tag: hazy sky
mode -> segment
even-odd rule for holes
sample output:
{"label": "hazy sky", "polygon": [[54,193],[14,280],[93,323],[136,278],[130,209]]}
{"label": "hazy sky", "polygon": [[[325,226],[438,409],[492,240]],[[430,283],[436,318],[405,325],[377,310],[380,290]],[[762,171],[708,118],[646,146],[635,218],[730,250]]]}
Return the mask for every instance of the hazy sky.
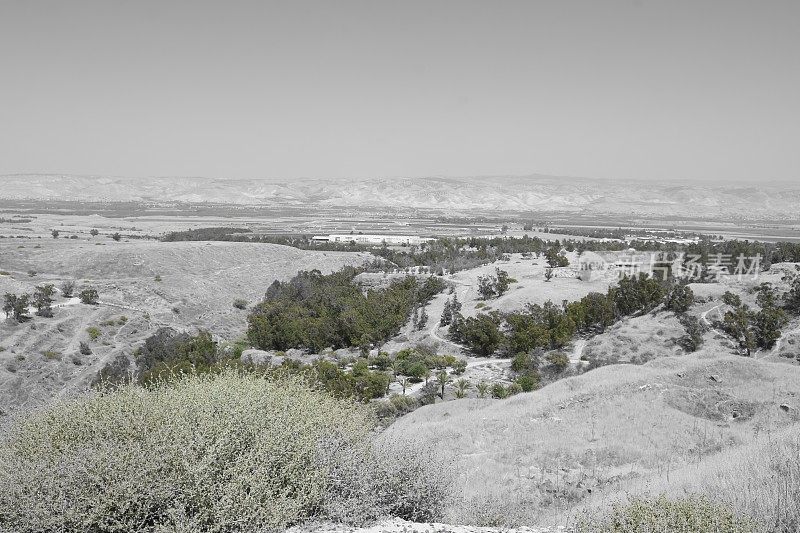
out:
{"label": "hazy sky", "polygon": [[0,0],[0,172],[55,172],[133,176],[312,177],[521,174],[536,173],[596,177],[800,180],[800,1],[673,0],[653,1],[408,1],[170,1]]}

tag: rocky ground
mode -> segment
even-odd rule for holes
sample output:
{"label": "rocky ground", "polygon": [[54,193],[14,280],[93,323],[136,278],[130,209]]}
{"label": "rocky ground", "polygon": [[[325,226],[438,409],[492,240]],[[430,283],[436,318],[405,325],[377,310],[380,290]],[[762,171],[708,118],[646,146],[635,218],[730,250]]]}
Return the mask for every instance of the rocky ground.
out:
{"label": "rocky ground", "polygon": [[493,527],[484,527],[460,525],[454,525],[439,523],[418,523],[397,519],[390,519],[373,525],[361,527],[351,527],[334,524],[326,524],[308,525],[290,529],[287,533],[555,533],[566,530],[562,528],[535,528],[523,527],[515,528]]}

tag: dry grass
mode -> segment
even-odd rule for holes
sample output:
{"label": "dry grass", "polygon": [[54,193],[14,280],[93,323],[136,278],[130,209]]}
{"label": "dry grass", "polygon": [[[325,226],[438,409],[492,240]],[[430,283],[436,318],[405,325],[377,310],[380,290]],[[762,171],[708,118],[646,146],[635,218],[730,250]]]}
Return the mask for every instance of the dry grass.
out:
{"label": "dry grass", "polygon": [[624,319],[611,327],[605,332],[594,337],[586,343],[584,354],[589,360],[598,365],[611,364],[616,362],[640,364],[658,358],[683,354],[683,350],[678,346],[676,341],[685,334],[685,329],[673,313],[669,312],[660,312],[655,315],[650,314],[643,316]]}
{"label": "dry grass", "polygon": [[738,513],[753,518],[765,531],[786,533],[800,531],[800,428],[796,425],[776,433],[764,434],[755,442],[723,452],[698,465],[682,469],[674,473],[669,480],[662,479],[652,484],[651,490],[674,495],[689,493],[700,493],[729,506]]}
{"label": "dry grass", "polygon": [[[383,438],[409,434],[457,457],[461,504],[450,508],[450,519],[457,522],[477,522],[477,503],[503,501],[496,515],[507,524],[567,520],[579,503],[634,486],[644,476],[665,476],[684,466],[701,463],[721,451],[752,441],[754,436],[794,424],[794,417],[780,410],[777,405],[800,393],[800,369],[733,357],[710,360],[687,356],[661,359],[642,366],[616,365],[598,369],[504,401],[464,400],[422,408],[394,423]],[[719,391],[720,401],[698,408],[686,400],[707,390]],[[733,414],[738,405],[746,405],[753,411],[734,419]],[[481,515],[493,514],[484,508]]]}

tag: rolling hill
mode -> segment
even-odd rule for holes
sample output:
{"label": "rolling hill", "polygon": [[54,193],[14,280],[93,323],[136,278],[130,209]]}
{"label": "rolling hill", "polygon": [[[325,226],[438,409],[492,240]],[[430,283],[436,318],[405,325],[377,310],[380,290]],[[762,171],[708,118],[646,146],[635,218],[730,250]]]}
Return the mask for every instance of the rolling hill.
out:
{"label": "rolling hill", "polygon": [[1,175],[0,199],[131,201],[145,201],[275,206],[427,209],[451,212],[552,212],[720,220],[762,219],[795,221],[800,200],[800,186],[780,185],[755,187],[728,183],[710,184],[694,184],[690,182],[645,182],[545,176],[449,178],[401,178],[273,180],[259,179],[170,178],[132,178],[56,175]]}

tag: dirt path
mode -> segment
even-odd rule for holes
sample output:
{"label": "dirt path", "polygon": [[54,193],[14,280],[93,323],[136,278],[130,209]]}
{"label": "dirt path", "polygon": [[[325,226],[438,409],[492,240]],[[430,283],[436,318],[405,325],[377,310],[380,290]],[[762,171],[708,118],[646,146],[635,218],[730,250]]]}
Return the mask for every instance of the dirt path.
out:
{"label": "dirt path", "polygon": [[[719,304],[701,313],[700,317],[702,322],[709,327],[712,327],[712,323],[708,320],[707,315],[711,312],[715,310],[717,310],[725,304]],[[718,313],[719,316],[722,313]],[[722,319],[721,315],[719,318]]]}
{"label": "dirt path", "polygon": [[579,339],[576,340],[571,353],[569,357],[570,362],[573,366],[578,367],[582,363],[581,359],[582,355],[587,343],[587,339]]}

